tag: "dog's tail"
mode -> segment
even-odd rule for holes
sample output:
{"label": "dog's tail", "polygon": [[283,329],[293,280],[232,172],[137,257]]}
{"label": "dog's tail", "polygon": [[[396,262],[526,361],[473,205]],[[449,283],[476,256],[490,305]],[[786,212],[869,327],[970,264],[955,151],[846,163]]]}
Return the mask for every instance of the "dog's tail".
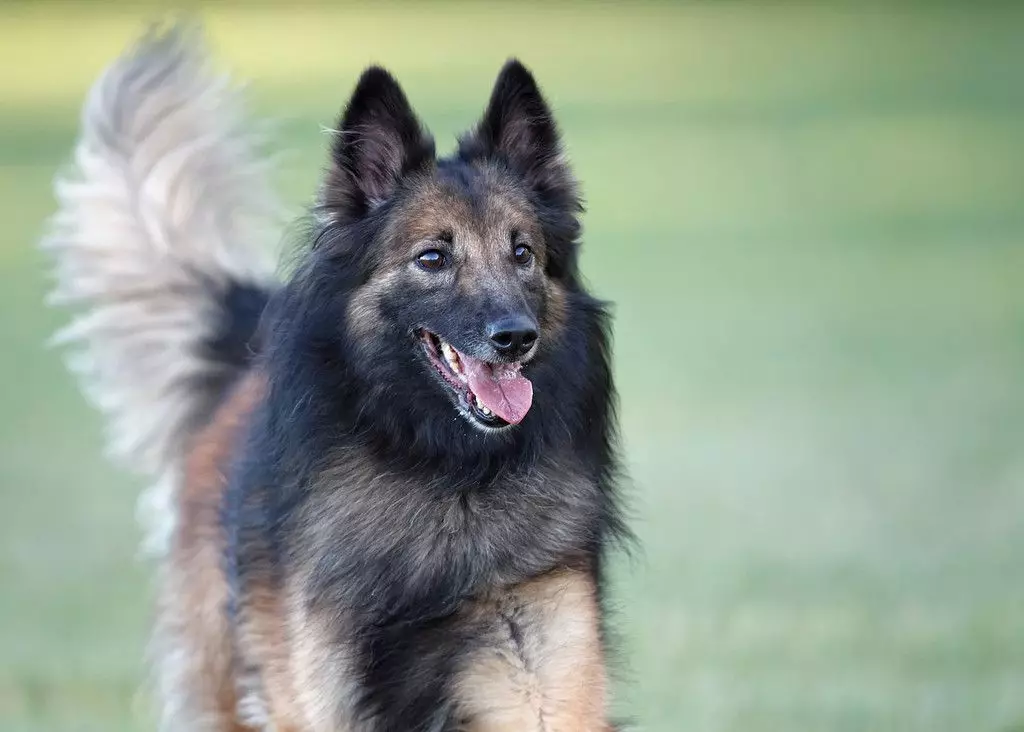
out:
{"label": "dog's tail", "polygon": [[274,283],[269,241],[279,233],[279,209],[268,184],[269,168],[258,156],[258,139],[244,117],[239,91],[224,77],[211,73],[198,31],[181,27],[153,31],[107,69],[89,93],[84,109],[72,169],[55,183],[59,208],[43,246],[54,255],[56,278],[53,301],[75,307],[79,314],[56,338],[70,348],[69,365],[81,378],[84,390],[109,419],[109,451],[157,480],[139,501],[149,550],[161,551],[173,525],[172,496],[190,434],[206,419],[233,380],[247,367],[258,320]]}

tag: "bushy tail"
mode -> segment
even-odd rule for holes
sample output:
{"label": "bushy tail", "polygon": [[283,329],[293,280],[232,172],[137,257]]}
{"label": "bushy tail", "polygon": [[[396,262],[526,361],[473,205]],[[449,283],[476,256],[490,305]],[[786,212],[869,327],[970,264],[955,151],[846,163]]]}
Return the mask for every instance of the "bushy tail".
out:
{"label": "bushy tail", "polygon": [[152,32],[106,70],[87,96],[72,169],[55,183],[59,208],[43,246],[54,256],[57,281],[52,300],[76,308],[78,315],[57,337],[69,347],[71,369],[80,376],[86,393],[109,418],[109,450],[136,468],[157,478],[157,485],[144,496],[139,506],[161,519],[148,527],[148,547],[158,550],[165,542],[172,515],[170,501],[189,434],[211,411],[232,379],[247,365],[251,337],[274,280],[269,244],[279,235],[279,208],[269,187],[267,165],[258,156],[258,139],[244,117],[238,90],[224,77],[211,73],[197,30],[177,28]]}

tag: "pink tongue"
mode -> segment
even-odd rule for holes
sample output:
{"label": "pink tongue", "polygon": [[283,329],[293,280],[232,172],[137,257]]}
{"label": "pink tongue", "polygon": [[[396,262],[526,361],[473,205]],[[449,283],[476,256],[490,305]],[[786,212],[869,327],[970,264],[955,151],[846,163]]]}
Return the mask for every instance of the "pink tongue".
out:
{"label": "pink tongue", "polygon": [[470,387],[476,398],[479,405],[487,408],[496,415],[511,424],[518,424],[524,418],[532,403],[533,390],[531,382],[520,373],[520,364],[491,364],[459,353],[461,363]]}

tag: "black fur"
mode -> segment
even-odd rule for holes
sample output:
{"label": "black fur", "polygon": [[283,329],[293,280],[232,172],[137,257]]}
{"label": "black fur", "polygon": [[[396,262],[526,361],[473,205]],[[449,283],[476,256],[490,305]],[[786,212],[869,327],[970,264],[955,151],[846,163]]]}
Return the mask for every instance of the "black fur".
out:
{"label": "black fur", "polygon": [[232,282],[218,294],[220,319],[205,343],[203,357],[236,372],[247,368],[261,348],[259,340],[259,324],[271,294],[265,287],[247,283]]}
{"label": "black fur", "polygon": [[364,216],[374,203],[386,200],[393,194],[402,176],[429,165],[435,156],[433,139],[424,131],[397,82],[386,70],[373,66],[364,72],[341,119],[331,151],[332,159],[321,205],[321,210],[343,221],[355,221]]}
{"label": "black fur", "polygon": [[225,285],[206,280],[210,299],[219,304],[215,312],[218,317],[206,339],[199,344],[199,357],[205,362],[217,366],[203,374],[201,382],[191,385],[195,391],[207,395],[202,399],[197,399],[198,403],[209,405],[207,409],[196,416],[196,422],[190,426],[194,429],[205,423],[220,404],[224,396],[230,392],[230,387],[252,364],[258,353],[262,350],[259,326],[272,292],[263,286],[244,282],[229,282]]}
{"label": "black fur", "polygon": [[[415,118],[396,82],[383,70],[372,69],[363,76],[342,119],[318,209],[326,220],[298,272],[268,305],[264,350],[258,365],[268,379],[267,396],[255,416],[243,453],[233,472],[227,498],[228,568],[242,617],[247,585],[255,577],[277,583],[302,569],[311,570],[303,598],[311,609],[336,615],[338,647],[356,644],[360,712],[381,731],[456,730],[460,724],[450,704],[450,683],[457,660],[478,641],[473,626],[456,621],[461,603],[496,585],[513,584],[562,565],[582,566],[600,580],[602,557],[609,543],[624,536],[616,495],[616,440],[608,313],[604,304],[587,294],[576,273],[580,206],[575,183],[561,158],[558,131],[532,78],[522,65],[511,61],[502,71],[483,119],[452,158],[435,162],[432,143]],[[384,322],[371,339],[347,326],[348,305],[356,292],[375,276],[382,230],[425,177],[438,177],[468,200],[481,196],[479,165],[493,166],[527,196],[541,224],[549,257],[545,275],[557,281],[566,293],[566,325],[523,370],[534,386],[534,405],[522,424],[501,432],[483,433],[455,413],[447,396],[431,381],[407,326],[429,298],[403,289],[386,299]],[[464,317],[466,308],[454,299],[445,307]]]}

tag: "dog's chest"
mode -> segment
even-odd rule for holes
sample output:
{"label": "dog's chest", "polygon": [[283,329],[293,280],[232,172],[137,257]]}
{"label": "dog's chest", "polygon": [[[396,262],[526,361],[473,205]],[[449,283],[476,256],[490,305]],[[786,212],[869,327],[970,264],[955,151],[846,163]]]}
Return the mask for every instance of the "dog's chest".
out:
{"label": "dog's chest", "polygon": [[596,588],[588,575],[574,570],[558,570],[509,589],[498,592],[475,602],[467,611],[466,621],[474,626],[478,642],[465,657],[454,680],[454,700],[464,722],[464,732],[603,732],[606,728],[606,683]]}

